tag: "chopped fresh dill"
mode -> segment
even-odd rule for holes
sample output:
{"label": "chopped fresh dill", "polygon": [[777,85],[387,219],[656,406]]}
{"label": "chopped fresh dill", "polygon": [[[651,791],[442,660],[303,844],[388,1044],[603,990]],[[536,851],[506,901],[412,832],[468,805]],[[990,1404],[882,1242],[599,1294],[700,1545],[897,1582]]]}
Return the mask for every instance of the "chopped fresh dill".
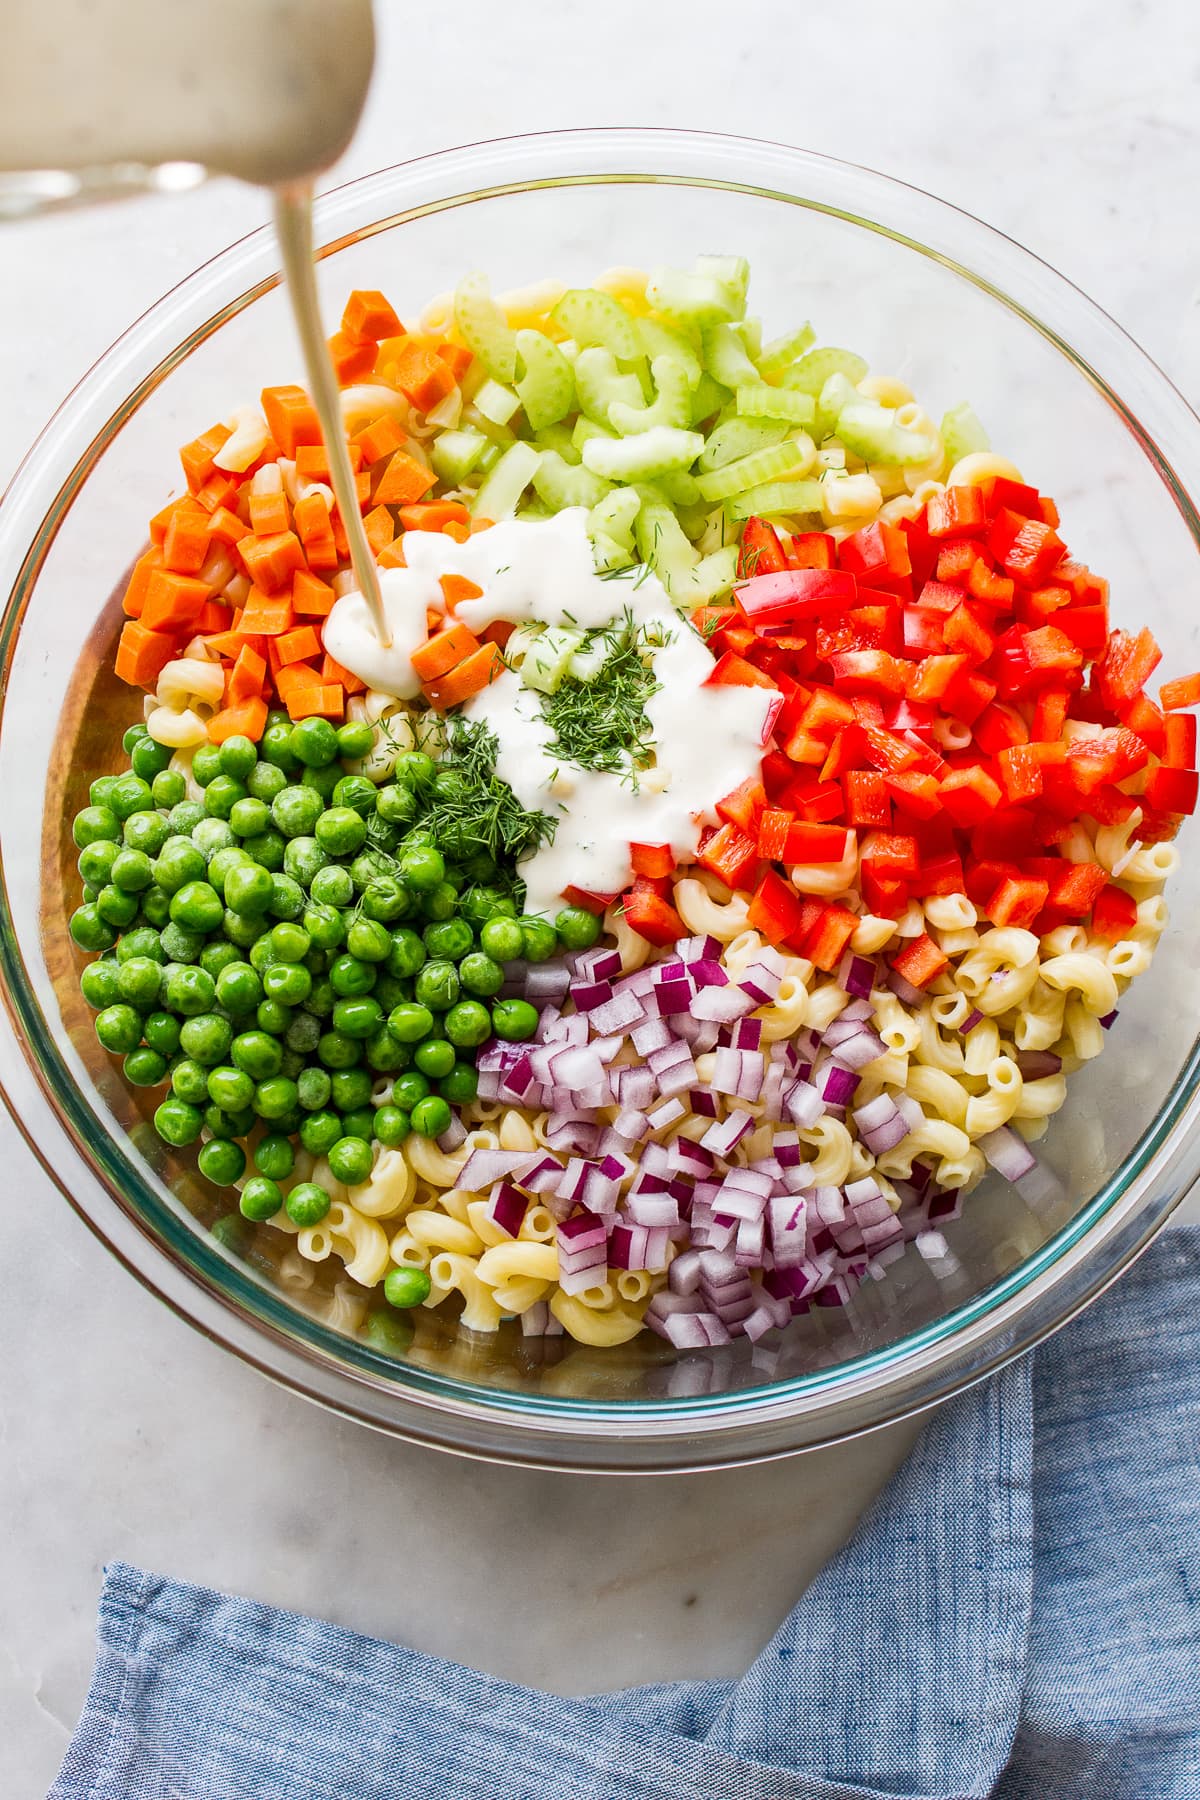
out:
{"label": "chopped fresh dill", "polygon": [[455,713],[445,721],[446,747],[438,763],[439,775],[450,770],[458,776],[458,782],[439,782],[436,797],[419,821],[433,833],[434,841],[451,847],[454,860],[462,861],[482,852],[499,862],[519,863],[553,838],[557,821],[545,813],[525,811],[511,787],[496,775],[497,737],[483,721],[470,721]]}
{"label": "chopped fresh dill", "polygon": [[542,714],[554,733],[546,751],[579,768],[597,772],[617,773],[637,786],[637,773],[648,766],[655,752],[645,705],[661,687],[647,653],[669,641],[661,626],[636,625],[628,607],[621,620],[588,633],[583,650],[602,643],[609,651],[602,665],[590,682],[567,675],[553,694],[542,697]]}
{"label": "chopped fresh dill", "polygon": [[602,581],[623,580],[630,581],[632,587],[635,591],[646,581],[652,572],[650,563],[630,564],[621,568],[605,571],[599,576]]}

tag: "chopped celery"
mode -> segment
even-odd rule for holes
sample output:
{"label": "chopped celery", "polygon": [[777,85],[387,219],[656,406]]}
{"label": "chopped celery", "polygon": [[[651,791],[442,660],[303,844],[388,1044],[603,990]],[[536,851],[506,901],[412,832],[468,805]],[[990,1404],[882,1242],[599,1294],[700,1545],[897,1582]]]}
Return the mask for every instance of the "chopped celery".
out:
{"label": "chopped celery", "polygon": [[520,398],[514,390],[489,378],[482,385],[475,394],[473,404],[484,417],[497,425],[507,425],[520,406]]}
{"label": "chopped celery", "polygon": [[806,425],[814,420],[816,409],[813,397],[798,390],[783,389],[761,381],[738,385],[736,392],[737,413],[741,416],[772,420],[779,420]]}
{"label": "chopped celery", "polygon": [[836,372],[829,376],[821,390],[817,401],[815,418],[818,428],[818,435],[833,432],[844,407],[862,399],[857,390],[844,374]]}
{"label": "chopped celery", "polygon": [[701,497],[696,478],[684,470],[666,471],[655,480],[663,494],[675,508],[694,506],[701,503]]}
{"label": "chopped celery", "polygon": [[740,315],[741,307],[727,285],[710,275],[663,269],[653,272],[647,285],[646,296],[648,305],[674,324],[702,328],[736,319]]}
{"label": "chopped celery", "polygon": [[810,351],[784,373],[782,385],[818,396],[831,374],[842,374],[853,384],[863,379],[868,372],[868,365],[861,357],[850,351],[827,346]]}
{"label": "chopped celery", "polygon": [[701,254],[695,258],[694,268],[697,275],[711,277],[727,290],[738,311],[739,317],[744,311],[749,287],[750,269],[748,261],[744,257]]}
{"label": "chopped celery", "polygon": [[520,680],[524,686],[545,693],[554,693],[558,688],[573,658],[584,642],[584,632],[564,627],[551,627],[538,634],[528,647],[520,668]]}
{"label": "chopped celery", "polygon": [[986,432],[973,410],[968,403],[962,402],[947,411],[943,417],[940,428],[947,461],[951,466],[966,455],[990,450],[991,446]]}
{"label": "chopped celery", "polygon": [[540,463],[541,453],[531,444],[518,441],[511,444],[500,456],[483,481],[471,505],[473,515],[496,522],[514,516],[518,504]]}
{"label": "chopped celery", "polygon": [[635,528],[636,545],[642,561],[654,570],[673,600],[684,588],[688,577],[699,561],[699,555],[685,535],[673,511],[655,489],[642,487],[642,502]]}
{"label": "chopped celery", "polygon": [[698,460],[699,471],[706,472],[717,469],[753,451],[780,443],[787,435],[788,427],[784,422],[749,420],[738,417],[723,421],[709,434],[705,448]]}
{"label": "chopped celery", "polygon": [[512,383],[516,372],[517,348],[515,334],[507,323],[502,312],[490,295],[487,277],[476,271],[459,283],[454,296],[454,321],[463,341],[496,381]]}
{"label": "chopped celery", "polygon": [[612,644],[605,635],[599,634],[589,644],[586,640],[571,658],[567,673],[574,679],[584,682],[590,682],[598,676],[612,654]]}
{"label": "chopped celery", "polygon": [[580,414],[572,429],[571,438],[573,446],[579,454],[581,459],[584,446],[592,438],[612,439],[617,435],[607,428]]}
{"label": "chopped celery", "polygon": [[641,497],[635,488],[613,488],[591,508],[590,525],[594,532],[603,534],[632,551],[634,526],[642,503]]}
{"label": "chopped celery", "polygon": [[758,372],[766,379],[781,375],[807,351],[814,341],[815,333],[811,324],[807,323],[798,329],[773,340],[765,346],[757,361]]}
{"label": "chopped celery", "polygon": [[606,573],[634,566],[635,554],[632,547],[619,543],[614,539],[601,531],[591,530],[590,535],[595,566],[598,572]]}
{"label": "chopped celery", "polygon": [[811,440],[802,433],[799,438],[754,451],[716,470],[699,475],[697,485],[703,498],[710,501],[724,499],[763,483],[805,475],[815,459],[815,448]]}
{"label": "chopped celery", "polygon": [[538,447],[556,451],[567,464],[577,465],[581,462],[580,451],[574,441],[573,428],[563,420],[543,427],[537,433]]}
{"label": "chopped celery", "polygon": [[713,416],[725,405],[729,397],[728,390],[718,384],[705,370],[692,396],[691,423],[694,428]]}
{"label": "chopped celery", "polygon": [[583,447],[583,464],[597,474],[618,481],[647,481],[671,471],[688,468],[703,448],[704,440],[701,434],[660,425],[640,434],[622,439],[590,438]]}
{"label": "chopped celery", "polygon": [[928,461],[936,448],[929,438],[895,423],[895,412],[872,401],[861,398],[842,407],[837,416],[837,434],[847,450],[869,462],[903,465]]}
{"label": "chopped celery", "polygon": [[459,487],[476,468],[490,441],[482,433],[468,429],[442,431],[431,443],[430,458],[433,469],[442,481],[453,487]]}
{"label": "chopped celery", "polygon": [[720,323],[705,329],[703,336],[703,353],[706,370],[718,383],[727,388],[734,389],[740,385],[757,381],[758,375],[739,329],[730,323]]}
{"label": "chopped celery", "polygon": [[764,483],[729,498],[725,503],[726,513],[730,521],[741,522],[752,516],[790,515],[821,512],[821,482],[812,478]]}
{"label": "chopped celery", "polygon": [[664,578],[664,585],[674,603],[680,606],[692,607],[710,603],[721,597],[732,587],[737,573],[738,549],[737,545],[729,545],[718,549],[703,557],[692,568],[674,571],[670,582]]}
{"label": "chopped celery", "polygon": [[602,346],[591,346],[581,351],[574,365],[575,384],[580,408],[587,417],[604,426],[609,422],[609,408],[616,401],[635,408],[642,406],[643,398],[641,384],[635,374],[619,372],[612,350]]}
{"label": "chopped celery", "polygon": [[570,466],[555,450],[542,450],[539,464],[533,475],[533,486],[540,499],[554,511],[576,506],[593,507],[610,491],[609,484],[582,466]]}
{"label": "chopped celery", "polygon": [[573,289],[566,292],[550,314],[554,323],[582,347],[602,347],[622,361],[635,361],[643,352],[633,318],[613,296],[597,289]]}
{"label": "chopped celery", "polygon": [[534,329],[521,329],[516,335],[518,370],[515,385],[531,431],[538,432],[565,419],[574,408],[575,390],[573,367],[557,345],[542,332]]}
{"label": "chopped celery", "polygon": [[647,317],[636,320],[636,327],[643,352],[651,361],[660,356],[671,357],[684,368],[687,373],[689,388],[696,390],[703,374],[701,360],[694,345],[684,333],[674,330],[657,320]]}
{"label": "chopped celery", "polygon": [[691,424],[691,394],[687,371],[684,365],[672,357],[664,355],[655,358],[651,366],[656,395],[652,405],[638,407],[631,406],[620,400],[613,400],[608,409],[609,424],[621,435],[637,434],[661,425],[686,430]]}

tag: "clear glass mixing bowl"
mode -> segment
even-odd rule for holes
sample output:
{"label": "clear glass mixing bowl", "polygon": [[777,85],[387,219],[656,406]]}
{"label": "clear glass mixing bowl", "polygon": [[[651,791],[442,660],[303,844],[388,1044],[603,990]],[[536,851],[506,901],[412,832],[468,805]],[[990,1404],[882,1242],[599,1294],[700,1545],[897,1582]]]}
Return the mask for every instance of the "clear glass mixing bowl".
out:
{"label": "clear glass mixing bowl", "polygon": [[[1000,1182],[979,1191],[947,1232],[959,1266],[940,1282],[912,1252],[845,1310],[798,1319],[779,1344],[679,1355],[648,1334],[619,1350],[462,1335],[441,1314],[420,1313],[411,1340],[352,1285],[280,1260],[280,1234],[208,1228],[229,1205],[149,1128],[146,1097],[129,1092],[95,1041],[66,927],[76,884],[69,822],[91,778],[116,766],[120,734],[137,708],[109,674],[124,576],[175,476],[177,446],[265,385],[302,376],[271,236],[259,231],[202,268],[130,328],[71,396],[33,449],[0,507],[3,702],[0,711],[0,979],[10,1030],[0,1035],[0,1078],[11,1113],[60,1189],[127,1267],[197,1327],[284,1384],[377,1427],[457,1451],[529,1463],[619,1472],[696,1468],[769,1457],[836,1440],[929,1405],[1003,1363],[1062,1323],[1136,1255],[1200,1172],[1195,834],[1184,833],[1185,864],[1168,897],[1174,918],[1151,969],[1129,993],[1105,1056],[1081,1070],[1042,1148],[1062,1195],[1034,1210]],[[1153,627],[1175,672],[1200,663],[1199,526],[1190,493],[1200,493],[1200,426],[1178,394],[1115,324],[1045,265],[973,219],[880,175],[787,148],[699,134],[620,130],[566,133],[483,144],[401,165],[333,193],[319,205],[320,281],[332,319],[351,286],[381,287],[406,314],[477,266],[501,289],[550,275],[583,284],[610,264],[688,263],[698,251],[735,251],[751,258],[753,308],[776,331],[810,316],[824,340],[851,345],[910,383],[933,413],[969,396],[998,446],[1060,502],[1066,541],[1111,580],[1117,616]]]}

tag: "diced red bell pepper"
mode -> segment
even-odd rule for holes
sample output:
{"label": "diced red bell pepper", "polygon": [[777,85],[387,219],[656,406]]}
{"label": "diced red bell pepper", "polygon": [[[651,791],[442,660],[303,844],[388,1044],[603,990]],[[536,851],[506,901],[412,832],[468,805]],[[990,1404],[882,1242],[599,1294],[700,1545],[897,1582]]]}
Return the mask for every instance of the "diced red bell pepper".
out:
{"label": "diced red bell pepper", "polygon": [[938,778],[932,772],[910,769],[890,773],[884,777],[886,786],[897,807],[912,818],[925,821],[936,817],[942,808],[942,801]]}
{"label": "diced red bell pepper", "polygon": [[836,779],[849,770],[863,767],[868,759],[867,732],[856,723],[842,729],[834,739],[820,771],[820,780],[825,781]]}
{"label": "diced red bell pepper", "polygon": [[1035,626],[1054,620],[1056,614],[1071,606],[1073,597],[1071,591],[1066,585],[1050,584],[1039,588],[1023,591],[1015,607],[1016,616],[1025,623]]}
{"label": "diced red bell pepper", "polygon": [[1107,608],[1102,606],[1072,606],[1054,615],[1054,624],[1089,660],[1101,652],[1107,643],[1109,633]]}
{"label": "diced red bell pepper", "polygon": [[943,543],[939,549],[937,563],[937,581],[964,588],[975,562],[986,554],[983,545],[971,538],[958,541]]}
{"label": "diced red bell pepper", "polygon": [[916,875],[919,867],[919,853],[915,837],[895,832],[872,831],[863,839],[861,855],[864,863],[869,863],[878,874],[906,879]]}
{"label": "diced red bell pepper", "polygon": [[1168,712],[1200,705],[1200,671],[1188,676],[1175,679],[1160,686],[1160,700],[1163,710]]}
{"label": "diced red bell pepper", "polygon": [[1130,936],[1137,924],[1137,906],[1133,896],[1113,883],[1107,883],[1094,902],[1091,928],[1094,935],[1111,944]]}
{"label": "diced red bell pepper", "polygon": [[1082,796],[1090,795],[1105,783],[1118,783],[1146,766],[1150,754],[1143,742],[1125,726],[1102,731],[1094,736],[1077,738],[1067,748],[1067,772],[1076,790]]}
{"label": "diced red bell pepper", "polygon": [[1001,786],[1006,803],[1013,805],[1038,797],[1042,793],[1043,783],[1042,766],[1036,749],[1028,744],[1009,746],[999,752],[997,759]]}
{"label": "diced red bell pepper", "polygon": [[990,755],[998,755],[1002,749],[1028,741],[1028,731],[1021,716],[1012,708],[995,701],[984,710],[974,724],[975,741],[984,752]]}
{"label": "diced red bell pepper", "polygon": [[1144,690],[1151,674],[1161,660],[1161,651],[1149,628],[1143,627],[1135,637],[1116,629],[1110,636],[1105,655],[1094,670],[1094,679],[1099,696],[1110,711],[1116,713]]}
{"label": "diced red bell pepper", "polygon": [[1018,482],[1010,478],[997,476],[988,479],[983,485],[990,516],[1002,509],[1007,509],[1021,517],[1038,519],[1042,517],[1038,491],[1030,485]]}
{"label": "diced red bell pepper", "polygon": [[1171,768],[1187,769],[1196,766],[1197,744],[1197,721],[1195,715],[1178,712],[1169,712],[1164,721],[1164,739],[1162,757],[1164,765]]}
{"label": "diced red bell pepper", "polygon": [[756,889],[748,910],[748,924],[772,944],[779,945],[791,941],[794,935],[801,931],[804,918],[804,904],[795,888],[774,870],[768,870],[763,876]]}
{"label": "diced red bell pepper", "polygon": [[888,829],[891,825],[892,805],[882,774],[874,770],[849,770],[842,777],[842,785],[845,795],[847,819],[855,827]]}
{"label": "diced red bell pepper", "polygon": [[845,827],[794,820],[787,831],[784,858],[790,864],[840,864],[846,854],[848,834]]}
{"label": "diced red bell pepper", "polygon": [[904,879],[879,874],[868,862],[860,871],[860,882],[864,901],[874,915],[896,918],[903,912],[909,902],[910,888]]}
{"label": "diced red bell pepper", "polygon": [[923,512],[913,519],[904,519],[899,522],[899,528],[905,537],[913,572],[913,586],[916,591],[934,575],[936,568],[938,544],[930,535],[925,517]]}
{"label": "diced red bell pepper", "polygon": [[963,892],[965,879],[962,858],[955,852],[946,852],[937,856],[923,857],[917,878],[910,883],[911,891],[918,896],[948,894],[959,894]]}
{"label": "diced red bell pepper", "polygon": [[[569,884],[563,891],[564,898],[572,905],[601,916],[618,897],[616,893],[604,894],[582,889]],[[669,883],[659,884],[669,890]]]}
{"label": "diced red bell pepper", "polygon": [[967,657],[960,654],[928,655],[909,674],[908,693],[911,700],[922,706],[945,700],[949,689],[955,679],[967,666]]}
{"label": "diced red bell pepper", "polygon": [[808,785],[812,778],[801,775],[787,789],[787,803],[800,819],[812,823],[842,822],[845,816],[845,801],[842,787],[838,782],[817,780],[815,787]]}
{"label": "diced red bell pepper", "polygon": [[817,768],[823,768],[831,751],[826,740],[806,730],[802,723],[787,738],[784,747],[787,756],[794,763]]}
{"label": "diced red bell pepper", "polygon": [[794,569],[833,569],[836,565],[836,542],[829,534],[812,532],[795,534],[790,539],[787,548],[787,565]]}
{"label": "diced red bell pepper", "polygon": [[973,725],[994,699],[997,691],[996,684],[978,673],[968,673],[964,670],[952,680],[946,695],[947,706],[952,715],[969,725]]}
{"label": "diced red bell pepper", "polygon": [[980,557],[972,566],[967,578],[967,591],[974,599],[1003,611],[1010,610],[1013,602],[1015,587],[1011,578],[997,573]]}
{"label": "diced red bell pepper", "polygon": [[973,853],[984,860],[1021,861],[1027,856],[1031,845],[1036,842],[1037,817],[1025,807],[1003,807],[973,828],[971,839]]}
{"label": "diced red bell pepper", "polygon": [[835,569],[789,569],[780,573],[755,576],[739,585],[737,592],[738,603],[749,618],[761,626],[844,612],[856,603],[859,589],[855,577],[848,572]]}
{"label": "diced red bell pepper", "polygon": [[1020,879],[1024,872],[1018,863],[1003,859],[989,857],[965,861],[965,892],[978,909],[984,909],[999,883],[1006,878]]}
{"label": "diced red bell pepper", "polygon": [[753,515],[744,525],[739,552],[737,571],[739,579],[782,571],[789,565],[777,532],[768,522]]}
{"label": "diced red bell pepper", "polygon": [[945,618],[943,630],[944,643],[948,651],[958,652],[975,664],[983,664],[992,655],[996,642],[995,636],[980,619],[977,610],[964,600]]}
{"label": "diced red bell pepper", "polygon": [[831,688],[819,687],[814,689],[800,721],[805,730],[819,737],[828,736],[854,722],[855,718],[854,708]]}
{"label": "diced red bell pepper", "polygon": [[918,605],[905,608],[902,621],[902,638],[905,651],[915,656],[928,656],[942,653],[946,648],[944,633],[946,614],[934,608]]}
{"label": "diced red bell pepper", "polygon": [[1031,588],[1044,585],[1065,554],[1065,546],[1054,530],[1041,519],[1022,518],[1014,512],[1002,508],[996,513],[987,538],[988,549],[1004,570],[1018,585]]}
{"label": "diced red bell pepper", "polygon": [[1030,733],[1031,740],[1043,743],[1056,743],[1061,739],[1070,701],[1070,693],[1063,687],[1052,685],[1040,690],[1037,697]]}
{"label": "diced red bell pepper", "polygon": [[862,587],[889,591],[906,600],[911,596],[912,565],[905,537],[897,528],[884,521],[878,520],[849,535],[840,545],[838,555],[839,568],[855,573]]}
{"label": "diced red bell pepper", "polygon": [[638,876],[624,898],[623,916],[633,931],[654,945],[662,947],[673,943],[686,934],[684,923],[674,906],[658,892],[651,881]]}
{"label": "diced red bell pepper", "polygon": [[949,967],[949,959],[926,933],[910,941],[891,961],[894,971],[913,986],[922,989]]}
{"label": "diced red bell pepper", "polygon": [[752,886],[759,870],[760,860],[756,840],[745,833],[736,825],[726,824],[703,839],[696,860],[732,889]]}
{"label": "diced red bell pepper", "polygon": [[1152,807],[1171,814],[1192,814],[1196,808],[1200,778],[1195,769],[1183,769],[1161,765],[1148,776],[1145,790],[1146,798]]}
{"label": "diced red bell pepper", "polygon": [[886,775],[895,773],[915,765],[918,760],[918,753],[912,746],[892,733],[875,726],[864,727],[866,761]]}
{"label": "diced red bell pepper", "polygon": [[752,836],[757,833],[757,821],[767,802],[766,792],[760,779],[749,777],[737,788],[717,802],[715,810],[722,822],[738,826],[746,834]]}
{"label": "diced red bell pepper", "polygon": [[703,685],[758,686],[777,690],[774,681],[743,657],[732,651],[726,651],[719,659]]}
{"label": "diced red bell pepper", "polygon": [[987,513],[983,494],[979,488],[970,486],[955,486],[931,496],[926,511],[929,533],[935,539],[973,537],[981,534],[987,522]]}
{"label": "diced red bell pepper", "polygon": [[944,614],[951,614],[963,601],[963,591],[961,587],[938,579],[925,581],[916,600],[919,607]]}
{"label": "diced red bell pepper", "polygon": [[859,918],[847,909],[834,904],[827,904],[817,926],[807,939],[804,953],[816,968],[828,973],[834,972],[841,961],[850,939],[859,925]]}
{"label": "diced red bell pepper", "polygon": [[789,813],[780,809],[769,808],[764,810],[759,819],[757,837],[758,855],[770,861],[777,862],[783,860],[786,848],[789,828],[793,821]]}
{"label": "diced red bell pepper", "polygon": [[1028,929],[1041,912],[1049,896],[1049,883],[1045,880],[1028,877],[1006,877],[997,886],[985,907],[988,918],[997,926],[1009,926]]}
{"label": "diced red bell pepper", "polygon": [[677,860],[670,845],[651,845],[635,843],[630,846],[631,862],[635,875],[660,879],[671,876]]}
{"label": "diced red bell pepper", "polygon": [[[1140,694],[1120,712],[1121,723],[1138,736],[1152,753],[1162,757],[1166,746],[1166,728],[1167,718],[1145,694]],[[1168,715],[1178,717],[1182,715]]]}
{"label": "diced red bell pepper", "polygon": [[844,688],[864,690],[872,693],[898,695],[905,693],[906,681],[904,665],[886,651],[874,649],[845,651],[828,658],[836,681]]}

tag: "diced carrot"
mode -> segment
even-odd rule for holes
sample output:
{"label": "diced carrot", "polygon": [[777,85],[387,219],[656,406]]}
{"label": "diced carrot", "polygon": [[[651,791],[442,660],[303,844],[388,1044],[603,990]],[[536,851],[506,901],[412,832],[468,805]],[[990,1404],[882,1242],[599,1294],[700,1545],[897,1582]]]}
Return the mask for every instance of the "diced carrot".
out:
{"label": "diced carrot", "polygon": [[259,635],[244,633],[235,625],[231,629],[217,633],[207,638],[206,643],[209,650],[218,656],[235,662],[243,649],[248,646],[261,656],[265,656],[265,646],[268,640]]}
{"label": "diced carrot", "polygon": [[394,309],[379,290],[356,290],[350,294],[341,318],[341,329],[349,337],[360,343],[367,339],[373,342],[403,334],[404,328]]}
{"label": "diced carrot", "polygon": [[495,521],[489,518],[481,516],[472,516],[469,528],[469,535],[475,535],[494,526]]}
{"label": "diced carrot", "polygon": [[340,683],[347,695],[365,692],[366,683],[326,652],[323,657],[321,669],[321,680],[323,684]]}
{"label": "diced carrot", "polygon": [[168,527],[176,510],[181,507],[191,510],[198,506],[191,494],[177,497],[166,503],[149,521],[149,535],[152,543],[161,545],[165,538]]}
{"label": "diced carrot", "polygon": [[425,414],[456,387],[455,377],[446,362],[435,353],[408,338],[398,348],[389,366],[392,378],[414,407]]}
{"label": "diced carrot", "polygon": [[468,510],[461,502],[449,501],[427,501],[401,506],[399,516],[402,527],[407,530],[441,532],[446,524],[452,522],[469,523],[470,517]]}
{"label": "diced carrot", "polygon": [[464,346],[453,343],[448,340],[444,340],[436,345],[436,353],[451,369],[457,382],[461,383],[462,378],[470,367],[474,359],[472,353]]}
{"label": "diced carrot", "polygon": [[179,454],[189,491],[194,494],[199,490],[214,472],[214,456],[228,440],[232,434],[230,428],[218,423],[196,439],[182,447]]}
{"label": "diced carrot", "polygon": [[405,433],[391,416],[384,414],[358,433],[353,442],[360,454],[363,465],[371,465],[399,449],[407,441]]}
{"label": "diced carrot", "polygon": [[480,642],[494,644],[503,652],[516,626],[510,621],[498,620],[489,625],[480,635]]}
{"label": "diced carrot", "polygon": [[293,532],[288,531],[264,537],[249,537],[239,541],[237,550],[247,573],[254,584],[267,593],[273,593],[287,582],[294,571],[305,566],[305,554],[299,539]]}
{"label": "diced carrot", "polygon": [[335,547],[339,560],[346,560],[350,557],[349,546],[344,527],[339,513],[335,506],[331,518]]}
{"label": "diced carrot", "polygon": [[473,530],[472,526],[455,521],[450,521],[443,528],[443,534],[449,537],[452,541],[461,544],[467,541]]}
{"label": "diced carrot", "polygon": [[445,675],[467,657],[476,653],[480,647],[478,639],[465,625],[455,623],[418,646],[411,654],[412,668],[424,684]]}
{"label": "diced carrot", "polygon": [[261,404],[272,437],[283,455],[293,458],[298,446],[317,444],[322,441],[319,419],[307,393],[296,384],[262,389]]}
{"label": "diced carrot", "polygon": [[329,337],[327,345],[339,384],[344,387],[361,380],[373,372],[376,356],[376,343],[372,340],[358,341],[342,330]]}
{"label": "diced carrot", "polygon": [[223,507],[232,508],[236,503],[239,487],[239,479],[220,470],[216,470],[196,492],[195,499],[205,512],[211,515]]}
{"label": "diced carrot", "polygon": [[432,472],[402,449],[393,453],[375,487],[373,498],[376,504],[401,504],[418,500],[435,485],[436,478]]}
{"label": "diced carrot", "polygon": [[344,714],[344,692],[339,684],[323,684],[294,689],[285,703],[290,717],[294,720],[316,716],[339,720]]}
{"label": "diced carrot", "polygon": [[457,574],[448,574],[439,578],[447,609],[451,612],[461,601],[481,597],[483,590],[467,578]]}
{"label": "diced carrot", "polygon": [[403,537],[398,537],[380,553],[377,559],[380,568],[403,568],[407,566],[403,546]]}
{"label": "diced carrot", "polygon": [[123,610],[130,618],[139,618],[143,612],[149,580],[152,573],[163,566],[163,554],[160,546],[152,546],[135,563],[123,600]]}
{"label": "diced carrot", "polygon": [[281,665],[311,660],[321,654],[321,645],[316,631],[310,624],[296,627],[274,640],[274,647]]}
{"label": "diced carrot", "polygon": [[256,588],[252,588],[237,628],[245,633],[267,637],[274,637],[290,631],[294,622],[292,603],[289,594],[267,594]]}
{"label": "diced carrot", "polygon": [[[295,459],[297,476],[303,480],[329,483],[331,476],[328,453],[324,443],[310,445],[302,445],[297,448]],[[363,465],[363,454],[359,444],[356,439],[347,445],[352,471],[357,473]]]}
{"label": "diced carrot", "polygon": [[208,733],[211,742],[219,744],[234,736],[244,736],[257,743],[261,738],[267,722],[268,708],[266,700],[259,696],[251,696],[230,705],[212,716],[208,723]]}
{"label": "diced carrot", "polygon": [[426,685],[424,690],[433,706],[442,711],[460,704],[493,682],[503,668],[503,661],[495,645],[483,645],[461,661],[445,675]]}
{"label": "diced carrot", "polygon": [[216,599],[210,599],[205,602],[195,623],[195,631],[201,635],[220,634],[228,629],[232,619],[232,612],[228,605]]}
{"label": "diced carrot", "polygon": [[310,568],[317,569],[335,569],[339,560],[330,510],[324,497],[321,493],[312,493],[297,502],[294,511],[294,525],[302,543]]}
{"label": "diced carrot", "polygon": [[263,657],[248,644],[243,646],[231,671],[228,684],[228,699],[233,703],[261,695],[267,677],[267,666]]}
{"label": "diced carrot", "polygon": [[147,628],[140,620],[132,619],[123,627],[115,663],[115,672],[120,679],[132,685],[148,687],[154,683],[167,663],[172,660],[176,652],[176,639],[172,634],[157,632]]}
{"label": "diced carrot", "polygon": [[164,567],[179,573],[196,574],[202,566],[210,549],[208,533],[209,516],[193,500],[174,508],[167,523],[162,545]]}
{"label": "diced carrot", "polygon": [[331,586],[306,569],[296,570],[293,581],[292,596],[292,605],[295,613],[309,617],[325,617],[334,605],[335,595]]}
{"label": "diced carrot", "polygon": [[267,494],[251,494],[249,500],[250,525],[253,532],[261,538],[289,531],[288,505],[286,495],[282,492]]}
{"label": "diced carrot", "polygon": [[210,593],[209,585],[194,577],[161,568],[152,571],[148,580],[141,619],[149,630],[180,631],[194,626]]}
{"label": "diced carrot", "polygon": [[364,530],[368,543],[376,557],[395,537],[395,521],[386,505],[377,505],[363,519]]}
{"label": "diced carrot", "polygon": [[[318,688],[321,684],[321,675],[315,666],[305,663],[294,663],[280,666],[274,673],[275,687],[281,699],[287,705],[291,695],[298,690]],[[268,640],[270,646],[275,640]]]}
{"label": "diced carrot", "polygon": [[210,539],[217,542],[233,545],[249,533],[249,528],[228,506],[221,506],[216,509],[209,518],[207,528]]}

